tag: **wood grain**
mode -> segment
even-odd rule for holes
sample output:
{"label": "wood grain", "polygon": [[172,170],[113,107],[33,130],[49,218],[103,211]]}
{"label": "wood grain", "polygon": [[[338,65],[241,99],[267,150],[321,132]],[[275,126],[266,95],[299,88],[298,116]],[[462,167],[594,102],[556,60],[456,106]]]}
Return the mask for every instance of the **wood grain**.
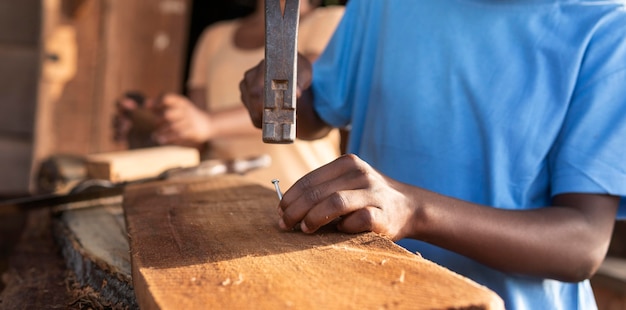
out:
{"label": "wood grain", "polygon": [[299,232],[283,232],[278,229],[276,209],[278,201],[275,192],[248,182],[237,176],[223,176],[202,181],[166,182],[138,185],[127,188],[124,197],[125,219],[130,238],[133,281],[139,306],[143,309],[238,309],[255,308],[331,309],[392,308],[431,309],[503,309],[503,303],[495,293],[471,281],[403,249],[386,239],[372,233],[351,235],[339,233],[330,226],[310,236]]}

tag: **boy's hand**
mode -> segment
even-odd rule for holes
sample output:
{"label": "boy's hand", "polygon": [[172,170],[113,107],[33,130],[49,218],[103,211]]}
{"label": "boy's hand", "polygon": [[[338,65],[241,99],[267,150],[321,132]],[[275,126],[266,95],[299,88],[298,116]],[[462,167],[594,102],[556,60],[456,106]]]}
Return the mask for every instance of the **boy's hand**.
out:
{"label": "boy's hand", "polygon": [[[243,79],[240,83],[241,99],[248,111],[251,119],[255,127],[262,128],[264,105],[264,85],[265,61],[263,60],[256,66],[248,70],[245,74]],[[304,90],[310,87],[312,79],[312,67],[310,62],[303,55],[298,54],[298,64],[296,98],[300,98]]]}
{"label": "boy's hand", "polygon": [[416,208],[411,199],[406,194],[406,185],[395,181],[385,176],[374,169],[355,155],[344,155],[336,160],[309,173],[295,183],[284,195],[279,205],[279,225],[282,229],[289,230],[298,224],[304,233],[313,233],[324,225],[337,221],[337,228],[341,231],[349,233],[355,233],[371,231],[384,235],[394,240],[398,240],[411,235],[415,224]]}
{"label": "boy's hand", "polygon": [[261,128],[262,124],[264,105],[263,97],[264,85],[265,59],[256,66],[245,72],[244,77],[240,84],[241,99],[248,111],[254,127]]}

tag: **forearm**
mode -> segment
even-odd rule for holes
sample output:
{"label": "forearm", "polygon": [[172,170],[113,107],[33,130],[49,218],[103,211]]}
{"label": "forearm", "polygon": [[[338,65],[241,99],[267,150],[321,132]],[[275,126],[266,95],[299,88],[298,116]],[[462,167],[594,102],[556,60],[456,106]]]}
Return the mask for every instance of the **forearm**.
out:
{"label": "forearm", "polygon": [[254,127],[247,112],[246,108],[242,106],[222,111],[209,113],[209,118],[211,125],[211,131],[209,137],[209,139],[230,137],[256,135],[261,139],[261,134],[259,129]]}
{"label": "forearm", "polygon": [[523,211],[505,210],[477,205],[425,191],[419,190],[419,197],[412,201],[423,201],[416,209],[421,210],[414,220],[413,237],[459,253],[501,271],[557,279],[565,281],[578,281],[588,278],[596,271],[606,252],[611,234],[617,202],[614,197],[604,196],[606,203],[582,208],[557,206]]}
{"label": "forearm", "polygon": [[202,87],[197,87],[199,88],[190,88],[188,91],[188,97],[193,104],[199,109],[203,111],[207,111],[208,110],[207,106],[206,97],[207,96],[206,89]]}
{"label": "forearm", "polygon": [[396,240],[410,238],[424,241],[460,254],[504,272],[570,281],[578,281],[588,278],[597,270],[605,255],[611,235],[620,197],[595,194],[562,194],[553,198],[553,206],[528,210],[506,210],[480,205],[443,195],[397,181],[380,173],[354,154],[347,154],[305,175],[286,192],[280,202],[279,227],[289,230],[298,224],[304,233],[313,233],[338,218],[337,228],[341,231],[351,233],[372,231]]}
{"label": "forearm", "polygon": [[206,140],[210,140],[219,137],[228,137],[260,134],[259,131],[251,122],[247,111],[243,105],[239,105],[238,107],[217,112],[208,112],[208,105],[206,101],[207,92],[205,88],[194,88],[189,90],[189,98],[194,105],[207,114],[207,119],[209,131],[206,134]]}

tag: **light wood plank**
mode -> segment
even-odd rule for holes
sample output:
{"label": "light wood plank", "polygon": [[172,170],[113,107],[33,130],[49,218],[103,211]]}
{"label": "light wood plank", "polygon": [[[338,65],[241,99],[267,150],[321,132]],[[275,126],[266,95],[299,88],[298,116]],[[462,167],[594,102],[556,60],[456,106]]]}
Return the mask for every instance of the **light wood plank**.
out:
{"label": "light wood plank", "polygon": [[157,147],[124,151],[102,153],[89,155],[86,157],[87,165],[87,174],[89,178],[98,179],[105,179],[114,182],[118,182],[129,181],[158,176],[161,173],[168,169],[177,168],[182,168],[196,166],[200,163],[200,158],[198,150],[194,148],[174,146],[163,146]]}
{"label": "light wood plank", "polygon": [[409,308],[414,309],[503,309],[502,300],[490,290],[401,248],[390,241],[372,233],[353,235],[339,233],[328,227],[322,232],[310,235],[299,232],[283,232],[278,229],[276,210],[278,199],[273,191],[248,182],[237,176],[226,176],[194,182],[167,182],[137,185],[127,188],[124,198],[125,216],[130,239],[133,282],[139,306],[143,309],[345,309]]}

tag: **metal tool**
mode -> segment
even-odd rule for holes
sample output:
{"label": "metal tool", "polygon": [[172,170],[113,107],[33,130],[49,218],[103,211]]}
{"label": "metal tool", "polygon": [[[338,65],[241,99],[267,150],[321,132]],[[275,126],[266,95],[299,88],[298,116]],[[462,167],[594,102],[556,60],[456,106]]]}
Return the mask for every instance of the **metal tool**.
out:
{"label": "metal tool", "polygon": [[296,98],[297,46],[300,0],[285,0],[284,12],[281,8],[280,0],[265,0],[265,57],[266,65],[265,70],[264,107],[262,131],[263,141],[267,143],[292,143],[296,136]]}
{"label": "metal tool", "polygon": [[255,169],[267,167],[271,164],[271,159],[269,155],[262,155],[255,157],[242,159],[228,160],[207,160],[202,162],[197,166],[185,168],[177,168],[169,169],[155,177],[119,183],[114,183],[108,180],[92,179],[84,180],[80,182],[66,194],[49,194],[30,196],[0,201],[0,211],[5,210],[25,210],[48,207],[53,207],[62,204],[66,204],[73,203],[77,206],[89,206],[95,204],[76,204],[76,202],[82,202],[88,200],[103,199],[123,194],[124,187],[131,184],[145,183],[153,181],[196,178],[205,177],[210,177],[229,173],[242,174]]}
{"label": "metal tool", "polygon": [[[277,179],[273,179],[272,182],[274,184],[279,200],[282,200],[283,194],[279,186],[279,180]],[[298,222],[292,229],[292,230],[297,231],[301,230],[301,222]]]}
{"label": "metal tool", "polygon": [[277,179],[273,179],[272,182],[274,184],[279,200],[282,200],[282,197],[283,195],[281,191],[278,182],[279,184],[279,180]]}

